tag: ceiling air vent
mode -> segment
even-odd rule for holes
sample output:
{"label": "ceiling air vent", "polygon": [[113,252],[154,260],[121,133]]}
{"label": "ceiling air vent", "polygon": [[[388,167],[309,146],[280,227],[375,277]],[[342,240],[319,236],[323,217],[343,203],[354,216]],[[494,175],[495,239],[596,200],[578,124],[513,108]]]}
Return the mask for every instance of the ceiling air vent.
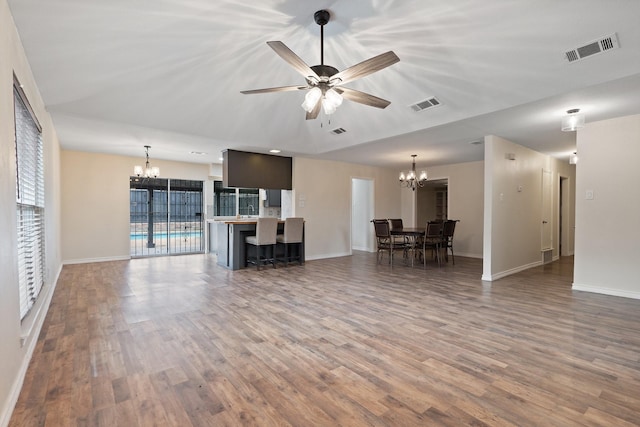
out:
{"label": "ceiling air vent", "polygon": [[337,135],[339,135],[344,133],[347,131],[343,128],[337,128],[335,129],[330,131],[330,133]]}
{"label": "ceiling air vent", "polygon": [[614,49],[618,49],[619,45],[617,33],[612,34],[591,42],[580,47],[565,52],[566,59],[570,62],[578,61],[590,56],[608,51]]}
{"label": "ceiling air vent", "polygon": [[410,105],[411,109],[417,112],[433,107],[440,105],[440,101],[435,98],[436,97],[432,97],[425,100],[412,105]]}

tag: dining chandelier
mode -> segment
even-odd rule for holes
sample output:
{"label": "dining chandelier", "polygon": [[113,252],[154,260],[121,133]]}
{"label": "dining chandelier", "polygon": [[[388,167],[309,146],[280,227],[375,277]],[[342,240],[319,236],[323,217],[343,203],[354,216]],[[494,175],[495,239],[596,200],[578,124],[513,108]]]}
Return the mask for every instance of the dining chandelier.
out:
{"label": "dining chandelier", "polygon": [[403,172],[400,173],[399,180],[401,185],[410,188],[414,191],[418,187],[423,187],[427,180],[427,172],[423,170],[420,173],[419,178],[416,174],[416,170],[415,159],[418,155],[414,154],[411,155],[412,159],[412,169],[406,174]]}
{"label": "dining chandelier", "polygon": [[134,168],[134,175],[138,177],[154,178],[158,177],[160,172],[158,167],[151,167],[149,159],[149,155],[148,151],[151,146],[145,145],[146,162],[144,167],[137,164]]}

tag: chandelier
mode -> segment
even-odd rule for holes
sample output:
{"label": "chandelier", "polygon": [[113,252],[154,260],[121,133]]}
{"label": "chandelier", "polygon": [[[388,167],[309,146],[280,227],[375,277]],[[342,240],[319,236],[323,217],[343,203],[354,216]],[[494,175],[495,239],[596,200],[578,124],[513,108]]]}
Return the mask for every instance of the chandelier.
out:
{"label": "chandelier", "polygon": [[413,158],[411,171],[406,174],[403,172],[400,173],[399,180],[401,185],[410,188],[414,191],[418,187],[423,187],[427,179],[427,172],[423,170],[420,172],[420,176],[417,178],[416,172],[415,159],[418,155],[414,154],[410,156]]}
{"label": "chandelier", "polygon": [[150,177],[155,178],[159,176],[159,167],[151,167],[149,159],[149,155],[148,152],[150,147],[149,145],[145,145],[146,162],[144,167],[137,165],[134,168],[134,173],[137,177],[141,177],[150,178]]}

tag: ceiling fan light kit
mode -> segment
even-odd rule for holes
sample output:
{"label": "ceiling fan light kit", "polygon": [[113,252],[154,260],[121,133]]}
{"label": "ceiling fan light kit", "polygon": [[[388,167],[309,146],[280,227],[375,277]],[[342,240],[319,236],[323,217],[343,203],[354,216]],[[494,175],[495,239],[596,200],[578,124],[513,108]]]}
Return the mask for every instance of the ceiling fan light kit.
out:
{"label": "ceiling fan light kit", "polygon": [[340,72],[337,68],[324,64],[324,34],[323,27],[330,21],[330,13],[326,10],[320,10],[314,13],[314,19],[321,29],[321,64],[310,67],[281,41],[272,41],[266,42],[277,54],[306,79],[306,85],[285,86],[261,89],[240,91],[244,94],[251,94],[303,90],[308,90],[301,107],[306,111],[306,120],[317,118],[321,108],[326,115],[333,114],[342,103],[345,98],[354,102],[382,109],[386,108],[391,102],[366,93],[344,87],[342,85],[381,70],[399,61],[397,56],[392,50],[359,63]]}

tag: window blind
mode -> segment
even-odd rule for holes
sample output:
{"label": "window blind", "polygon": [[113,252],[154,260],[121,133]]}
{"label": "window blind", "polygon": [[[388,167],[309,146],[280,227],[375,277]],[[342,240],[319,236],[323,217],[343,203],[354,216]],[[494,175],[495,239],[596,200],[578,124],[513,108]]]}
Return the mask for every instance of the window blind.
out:
{"label": "window blind", "polygon": [[43,147],[40,128],[22,94],[18,87],[14,86],[15,135],[17,182],[16,188],[17,214],[17,234],[18,270],[20,302],[20,314],[21,320],[25,317],[36,301],[44,282],[45,260],[44,253],[44,170]]}

